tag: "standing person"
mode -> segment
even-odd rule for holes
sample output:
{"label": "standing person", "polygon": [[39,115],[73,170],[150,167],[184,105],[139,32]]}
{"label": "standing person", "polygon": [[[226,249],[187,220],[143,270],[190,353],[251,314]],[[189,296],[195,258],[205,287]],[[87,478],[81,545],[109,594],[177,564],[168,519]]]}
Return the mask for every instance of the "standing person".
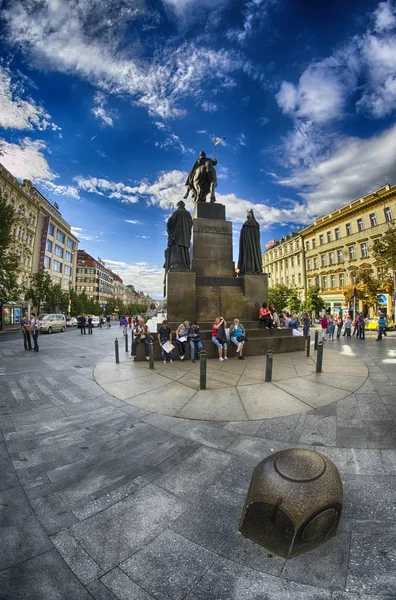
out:
{"label": "standing person", "polygon": [[271,304],[269,307],[270,313],[271,311],[272,321],[272,327],[276,328],[280,328],[280,320],[279,316],[276,311],[274,304]]}
{"label": "standing person", "polygon": [[132,350],[131,355],[133,360],[136,360],[136,347],[139,342],[143,343],[145,346],[146,360],[149,361],[149,342],[147,338],[149,331],[147,326],[143,318],[141,318],[138,323],[133,330],[133,335]]}
{"label": "standing person", "polygon": [[172,351],[168,352],[167,353],[163,347],[163,343],[164,344],[168,341],[172,344],[172,336],[171,329],[168,325],[168,320],[164,319],[161,326],[158,331],[158,339],[159,345],[161,349],[161,353],[164,365],[168,362],[172,363]]}
{"label": "standing person", "polygon": [[187,335],[190,325],[189,321],[185,321],[184,323],[180,324],[176,330],[176,343],[179,349],[180,360],[184,360],[185,356],[186,349]]}
{"label": "standing person", "polygon": [[307,312],[304,313],[303,330],[303,334],[306,340],[307,340],[310,330],[311,321]]}
{"label": "standing person", "polygon": [[337,317],[336,323],[337,327],[337,332],[336,337],[337,335],[337,339],[340,339],[341,332],[343,325],[343,320],[341,314],[341,312]]}
{"label": "standing person", "polygon": [[36,317],[36,313],[32,312],[31,315],[30,328],[33,339],[34,345],[34,350],[35,352],[39,352],[38,338],[39,332],[39,328],[38,322]]}
{"label": "standing person", "polygon": [[329,324],[327,319],[326,314],[322,317],[321,321],[322,335],[322,342],[326,341],[326,335]]}
{"label": "standing person", "polygon": [[243,326],[238,319],[234,319],[233,323],[230,327],[230,339],[233,344],[237,347],[236,353],[236,357],[241,360],[245,360],[245,357],[243,355],[243,349],[246,339],[246,334],[245,330]]}
{"label": "standing person", "polygon": [[101,315],[99,318],[99,328],[102,329],[102,322],[103,320]]}
{"label": "standing person", "polygon": [[87,322],[86,318],[85,313],[83,313],[80,318],[81,328],[80,326],[81,332],[81,334],[86,334],[86,322]]}
{"label": "standing person", "polygon": [[110,316],[111,315],[107,315],[106,318],[107,328],[110,328],[111,326],[110,319],[111,321]]}
{"label": "standing person", "polygon": [[352,321],[351,317],[348,315],[347,319],[346,319],[344,328],[344,332],[343,336],[345,336],[349,338],[351,337],[351,333]]}
{"label": "standing person", "polygon": [[92,334],[93,330],[93,320],[91,314],[88,318],[88,334]]}
{"label": "standing person", "polygon": [[361,312],[358,317],[358,337],[361,339],[365,339],[365,320],[362,312]]}
{"label": "standing person", "polygon": [[132,327],[132,318],[130,315],[128,318],[128,326],[130,330]]}
{"label": "standing person", "polygon": [[228,360],[227,353],[227,341],[225,331],[226,322],[224,321],[223,317],[217,317],[214,324],[212,326],[212,342],[216,345],[218,349],[219,361]]}
{"label": "standing person", "polygon": [[21,325],[20,327],[23,334],[24,347],[25,351],[32,351],[31,341],[30,330],[30,326],[28,317],[27,313],[24,313],[24,315],[21,321]]}
{"label": "standing person", "polygon": [[127,328],[128,324],[127,320],[125,316],[122,316],[120,320],[120,327],[124,328],[123,329],[123,334],[124,336],[127,335]]}
{"label": "standing person", "polygon": [[332,314],[331,316],[330,314],[328,322],[329,324],[329,341],[334,341],[334,335],[336,323],[335,322],[335,318]]}
{"label": "standing person", "polygon": [[377,341],[382,341],[383,335],[384,331],[385,333],[386,321],[384,316],[381,312],[378,322],[378,334],[376,342]]}
{"label": "standing person", "polygon": [[359,333],[358,335],[359,325],[358,316],[357,314],[352,323],[353,329],[354,327],[353,331],[352,336],[354,336],[358,337]]}
{"label": "standing person", "polygon": [[200,329],[196,321],[193,322],[187,333],[190,345],[190,351],[191,361],[195,364],[195,348],[197,348],[197,355],[201,352],[203,346],[202,345],[200,333]]}
{"label": "standing person", "polygon": [[263,326],[267,329],[271,329],[272,317],[271,312],[266,302],[264,302],[261,307],[259,313],[259,320],[265,325]]}

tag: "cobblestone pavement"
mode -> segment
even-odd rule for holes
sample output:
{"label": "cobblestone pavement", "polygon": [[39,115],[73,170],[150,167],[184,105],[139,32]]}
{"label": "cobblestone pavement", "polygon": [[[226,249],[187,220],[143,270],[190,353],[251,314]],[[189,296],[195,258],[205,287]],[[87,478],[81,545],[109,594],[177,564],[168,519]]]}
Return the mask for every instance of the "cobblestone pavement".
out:
{"label": "cobblestone pavement", "polygon": [[[114,330],[95,330],[93,336],[82,336],[77,332],[40,337],[40,354],[24,352],[21,339],[0,344],[0,502],[1,518],[0,571],[0,600],[13,600],[116,600],[396,600],[396,338],[389,336],[381,343],[351,339],[349,347],[368,368],[369,376],[358,390],[335,403],[300,414],[258,421],[213,422],[182,419],[144,410],[111,395],[94,382],[93,369],[111,350],[115,334]],[[272,451],[289,447],[312,447],[332,458],[343,476],[344,508],[339,534],[325,546],[287,562],[235,533],[254,465]],[[334,377],[354,377],[334,365]],[[131,387],[138,371],[131,369]]]}

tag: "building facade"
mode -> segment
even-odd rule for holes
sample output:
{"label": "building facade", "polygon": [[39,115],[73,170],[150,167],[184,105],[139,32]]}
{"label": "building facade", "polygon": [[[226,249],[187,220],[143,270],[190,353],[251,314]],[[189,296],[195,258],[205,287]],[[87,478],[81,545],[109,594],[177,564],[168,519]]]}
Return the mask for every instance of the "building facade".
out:
{"label": "building facade", "polygon": [[78,239],[72,234],[70,225],[63,219],[57,204],[51,204],[26,178],[22,185],[5,167],[0,164],[0,194],[14,209],[15,213],[13,231],[13,239],[9,249],[19,256],[19,267],[18,284],[26,287],[29,283],[29,277],[44,267],[50,274],[53,281],[60,284],[63,290],[67,291],[75,285],[76,267],[76,254],[78,246]]}
{"label": "building facade", "polygon": [[[304,247],[307,288],[318,285],[321,289],[321,295],[325,302],[326,308],[332,311],[345,308],[344,290],[347,286],[354,285],[354,272],[363,265],[372,263],[374,242],[395,222],[396,214],[396,187],[387,184],[377,190],[342,207],[318,219],[310,226],[301,231]],[[384,291],[384,298],[383,307],[388,314],[392,314],[392,297]],[[377,276],[380,281],[381,274],[377,272]]]}
{"label": "building facade", "polygon": [[302,240],[300,233],[290,233],[289,235],[282,237],[279,241],[273,240],[266,245],[266,250],[263,254],[263,271],[269,275],[269,288],[280,283],[297,289],[301,300],[305,299],[306,284],[305,277],[304,251]]}
{"label": "building facade", "polygon": [[112,272],[106,268],[104,262],[98,258],[97,260],[83,250],[78,250],[77,258],[76,290],[79,294],[84,291],[89,298],[100,303],[104,310],[109,300],[113,298],[113,279]]}

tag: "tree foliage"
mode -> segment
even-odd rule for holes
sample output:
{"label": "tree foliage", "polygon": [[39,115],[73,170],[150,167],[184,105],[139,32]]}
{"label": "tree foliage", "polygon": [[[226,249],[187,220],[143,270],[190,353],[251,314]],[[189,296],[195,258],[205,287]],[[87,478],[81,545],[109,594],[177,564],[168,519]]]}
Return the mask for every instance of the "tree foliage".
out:
{"label": "tree foliage", "polygon": [[381,272],[381,281],[385,286],[388,293],[392,293],[394,286],[394,274],[396,271],[396,227],[392,227],[387,230],[380,239],[375,241],[374,246],[374,266]]}
{"label": "tree foliage", "polygon": [[318,286],[314,286],[309,288],[306,294],[305,309],[309,312],[313,312],[317,317],[320,313],[325,307],[325,303],[320,294],[321,288]]}
{"label": "tree foliage", "polygon": [[290,311],[293,315],[301,312],[303,305],[303,304],[299,296],[299,292],[297,288],[292,288],[289,290],[288,301],[288,306]]}
{"label": "tree foliage", "polygon": [[39,313],[41,306],[49,300],[53,299],[53,293],[52,289],[54,285],[48,272],[43,268],[36,273],[30,276],[30,284],[25,293],[25,298],[32,301],[32,303]]}
{"label": "tree foliage", "polygon": [[0,300],[4,301],[16,299],[19,291],[17,281],[19,260],[17,255],[8,250],[12,239],[12,228],[14,217],[14,211],[12,207],[6,204],[5,199],[0,197]]}
{"label": "tree foliage", "polygon": [[[370,264],[365,264],[350,272],[353,275],[357,292],[357,298],[362,301],[366,306],[373,307],[377,306],[378,302],[378,297],[383,287],[382,283],[376,279],[373,268]],[[352,288],[352,299],[348,301],[353,300],[353,285]]]}
{"label": "tree foliage", "polygon": [[292,289],[283,284],[279,283],[268,289],[268,303],[269,305],[273,304],[277,313],[279,313],[287,308],[289,296],[291,290]]}

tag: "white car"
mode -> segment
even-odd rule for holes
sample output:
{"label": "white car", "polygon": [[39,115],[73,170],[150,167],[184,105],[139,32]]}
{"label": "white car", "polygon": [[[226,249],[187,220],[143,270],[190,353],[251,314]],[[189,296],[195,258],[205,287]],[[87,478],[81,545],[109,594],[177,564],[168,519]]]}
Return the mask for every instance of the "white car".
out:
{"label": "white car", "polygon": [[100,317],[96,316],[93,316],[92,319],[92,323],[93,327],[99,327],[100,323]]}
{"label": "white car", "polygon": [[76,327],[77,325],[77,319],[74,317],[66,317],[66,326],[69,327]]}

